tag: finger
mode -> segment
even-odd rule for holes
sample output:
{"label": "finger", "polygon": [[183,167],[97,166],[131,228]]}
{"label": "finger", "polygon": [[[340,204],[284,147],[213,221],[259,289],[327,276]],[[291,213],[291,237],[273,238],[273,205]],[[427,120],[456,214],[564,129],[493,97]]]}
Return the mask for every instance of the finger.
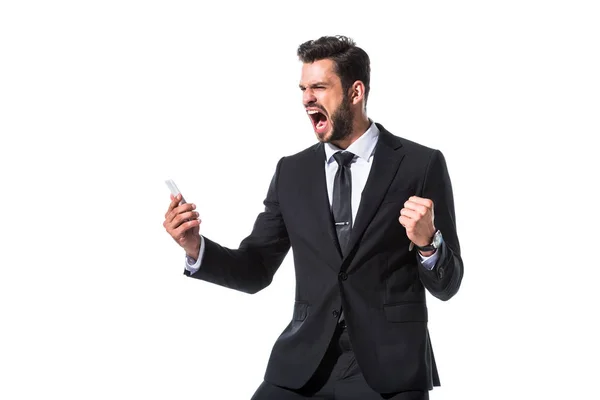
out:
{"label": "finger", "polygon": [[182,213],[191,211],[195,209],[196,208],[195,204],[191,203],[185,203],[172,209],[165,214],[165,219],[166,219],[168,223],[172,222],[176,216]]}
{"label": "finger", "polygon": [[201,219],[199,217],[196,212],[196,216],[187,218],[184,220],[179,220],[178,218],[172,221],[171,223],[167,224],[165,222],[165,227],[168,233],[175,238],[176,235],[177,237],[177,233],[182,226],[185,226],[186,223],[192,221],[197,221]]}
{"label": "finger", "polygon": [[188,211],[178,214],[176,214],[174,218],[168,223],[169,228],[173,230],[176,229],[185,222],[189,220],[191,220],[199,218],[199,213],[194,211]]}
{"label": "finger", "polygon": [[167,216],[172,210],[176,208],[179,204],[180,198],[179,200],[180,195],[175,196],[175,197],[171,194],[170,196],[171,202],[169,205],[167,212],[165,214],[165,218],[167,218]]}
{"label": "finger", "polygon": [[184,238],[186,232],[196,227],[199,227],[201,223],[201,219],[192,219],[194,220],[187,221],[182,224],[176,229],[171,232],[172,237],[178,242],[180,242],[180,240]]}
{"label": "finger", "polygon": [[187,221],[199,218],[199,213],[195,211],[190,211],[188,212],[180,213],[174,218],[173,223],[176,223],[177,225],[178,226]]}
{"label": "finger", "polygon": [[193,211],[189,209],[192,207],[186,206],[187,207],[182,206],[181,208],[177,207],[166,214],[164,224],[167,229],[175,228],[178,225],[175,220],[180,213],[190,212]]}
{"label": "finger", "polygon": [[404,205],[405,208],[413,211],[418,213],[420,216],[424,216],[430,209],[418,203],[413,202],[409,200],[409,201],[405,202]]}
{"label": "finger", "polygon": [[433,201],[429,199],[416,196],[411,196],[408,200],[426,207],[427,208],[432,209],[433,207]]}
{"label": "finger", "polygon": [[403,216],[408,217],[406,218],[417,220],[421,218],[421,215],[416,211],[408,208],[404,208],[400,210],[400,215]]}
{"label": "finger", "polygon": [[406,232],[412,232],[413,229],[415,225],[415,220],[409,218],[405,216],[400,216],[399,221],[402,226],[408,231]]}

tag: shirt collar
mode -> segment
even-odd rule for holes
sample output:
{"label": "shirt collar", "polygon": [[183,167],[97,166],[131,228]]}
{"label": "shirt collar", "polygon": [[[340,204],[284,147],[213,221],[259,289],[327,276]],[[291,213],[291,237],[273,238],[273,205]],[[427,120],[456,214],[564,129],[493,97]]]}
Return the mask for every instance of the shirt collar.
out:
{"label": "shirt collar", "polygon": [[[368,162],[374,150],[378,140],[380,131],[372,120],[371,124],[365,133],[362,135],[345,150],[351,152],[352,153]],[[324,149],[325,149],[326,160],[327,164],[331,162],[333,158],[333,154],[343,150],[330,143],[325,143]]]}

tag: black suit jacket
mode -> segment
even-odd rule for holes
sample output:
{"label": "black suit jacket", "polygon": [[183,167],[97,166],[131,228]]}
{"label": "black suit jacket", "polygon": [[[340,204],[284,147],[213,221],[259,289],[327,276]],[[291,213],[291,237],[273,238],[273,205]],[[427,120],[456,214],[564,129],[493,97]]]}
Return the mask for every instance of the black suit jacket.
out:
{"label": "black suit jacket", "polygon": [[[191,276],[243,292],[254,293],[268,286],[292,245],[296,276],[296,299],[292,319],[274,345],[265,375],[267,382],[290,388],[301,388],[316,370],[334,333],[339,313],[343,309],[356,359],[368,384],[377,392],[388,393],[410,390],[427,390],[440,384],[428,332],[425,288],[435,297],[446,301],[458,291],[464,273],[456,230],[452,189],[444,158],[441,152],[395,136],[377,124],[380,131],[372,166],[352,230],[348,255],[342,258],[334,229],[326,187],[324,147],[320,143],[292,156],[282,158],[278,164],[264,203],[266,209],[258,216],[251,234],[241,242],[238,250],[225,248],[205,237],[205,251],[200,270]],[[435,226],[443,233],[445,244],[434,269],[430,271],[422,266],[415,250],[409,251],[409,240],[398,220],[403,203],[413,194],[434,200]]]}

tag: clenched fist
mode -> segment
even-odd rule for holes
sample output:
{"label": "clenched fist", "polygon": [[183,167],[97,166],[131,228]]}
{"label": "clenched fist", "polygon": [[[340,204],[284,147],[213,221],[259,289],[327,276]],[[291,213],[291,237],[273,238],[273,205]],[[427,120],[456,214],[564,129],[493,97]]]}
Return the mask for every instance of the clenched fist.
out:
{"label": "clenched fist", "polygon": [[[404,207],[400,212],[399,223],[406,228],[407,236],[416,246],[426,246],[430,244],[436,231],[434,224],[434,205],[432,200],[416,196],[412,196],[404,203]],[[425,256],[432,255],[434,251],[421,253]]]}
{"label": "clenched fist", "polygon": [[171,194],[171,202],[165,216],[165,220],[163,225],[172,238],[186,251],[186,255],[194,259],[198,258],[201,240],[199,232],[199,228],[201,221],[199,218],[199,213],[195,211],[195,205],[190,203],[179,204],[181,200],[181,193],[175,197]]}

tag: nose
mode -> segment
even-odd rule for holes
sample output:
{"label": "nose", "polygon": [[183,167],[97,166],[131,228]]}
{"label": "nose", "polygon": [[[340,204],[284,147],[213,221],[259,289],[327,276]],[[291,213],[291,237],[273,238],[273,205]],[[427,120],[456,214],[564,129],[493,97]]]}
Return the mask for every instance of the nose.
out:
{"label": "nose", "polygon": [[303,103],[305,107],[309,106],[310,104],[315,103],[317,99],[316,98],[313,91],[309,88],[308,88],[303,91]]}

